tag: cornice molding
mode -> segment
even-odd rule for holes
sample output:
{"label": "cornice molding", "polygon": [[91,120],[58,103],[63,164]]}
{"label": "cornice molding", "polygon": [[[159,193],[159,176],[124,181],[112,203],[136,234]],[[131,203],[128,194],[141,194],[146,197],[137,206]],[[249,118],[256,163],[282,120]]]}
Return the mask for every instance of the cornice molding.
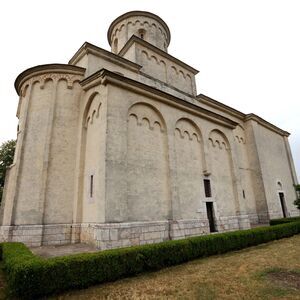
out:
{"label": "cornice molding", "polygon": [[39,65],[28,69],[19,74],[15,81],[14,85],[18,95],[22,94],[21,93],[21,89],[23,84],[34,77],[39,76],[39,81],[45,81],[46,78],[50,77],[54,79],[56,78],[58,79],[63,76],[68,82],[68,86],[71,86],[73,80],[80,80],[84,75],[85,69],[80,67],[64,64],[46,64],[44,65]]}
{"label": "cornice molding", "polygon": [[135,63],[117,55],[113,53],[99,47],[87,42],[85,42],[73,56],[69,61],[68,64],[73,65],[74,65],[82,58],[86,55],[91,54],[95,55],[95,56],[103,58],[122,67],[136,72],[142,68],[143,67]]}
{"label": "cornice molding", "polygon": [[137,93],[142,94],[159,101],[168,103],[169,105],[176,106],[195,115],[197,115],[221,125],[233,129],[237,126],[237,123],[225,117],[203,108],[179,98],[167,93],[129,78],[120,75],[102,68],[101,70],[97,72],[85,79],[80,82],[84,90],[87,90],[100,84],[106,85],[109,83],[126,89],[131,90]]}
{"label": "cornice molding", "polygon": [[196,98],[201,102],[214,108],[224,112],[230,115],[239,119],[244,122],[251,120],[255,121],[266,128],[283,136],[287,136],[287,137],[291,134],[288,132],[283,130],[267,121],[260,117],[252,113],[248,114],[245,114],[233,108],[222,103],[202,94],[201,94],[196,97]]}
{"label": "cornice molding", "polygon": [[244,120],[246,114],[243,113],[229,106],[224,104],[205,95],[201,94],[200,94],[195,98],[201,102],[212,107],[220,110],[230,115],[239,119]]}
{"label": "cornice molding", "polygon": [[255,121],[259,124],[272,131],[283,136],[289,137],[288,136],[291,134],[288,132],[283,130],[269,122],[258,116],[252,113],[246,115],[244,120],[245,122],[250,120],[254,120]]}

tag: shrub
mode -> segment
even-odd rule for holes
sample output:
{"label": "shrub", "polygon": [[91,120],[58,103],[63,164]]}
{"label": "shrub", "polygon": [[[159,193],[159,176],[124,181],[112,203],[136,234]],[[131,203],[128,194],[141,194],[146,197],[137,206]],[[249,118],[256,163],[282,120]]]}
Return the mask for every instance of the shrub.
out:
{"label": "shrub", "polygon": [[270,224],[271,226],[276,225],[288,223],[295,222],[300,222],[300,217],[289,217],[291,218],[286,218],[274,219],[270,220]]}
{"label": "shrub", "polygon": [[300,208],[300,184],[296,185],[294,185],[296,193],[297,198],[296,199],[294,202],[294,206],[295,204],[299,210]]}
{"label": "shrub", "polygon": [[0,145],[0,201],[1,203],[2,196],[4,189],[5,177],[7,169],[13,162],[15,149],[16,145],[16,140],[10,140],[5,142]]}
{"label": "shrub", "polygon": [[32,254],[28,248],[20,243],[5,243],[1,244],[4,264],[9,286],[13,293],[22,298],[31,299],[74,288],[82,288],[99,283],[116,280],[126,276],[131,276],[146,271],[151,271],[178,264],[194,259],[241,249],[300,233],[300,222],[292,222],[286,224],[218,234],[188,238],[183,240],[167,241],[162,243],[128,248],[110,250],[93,253],[77,254],[61,257],[43,259]]}

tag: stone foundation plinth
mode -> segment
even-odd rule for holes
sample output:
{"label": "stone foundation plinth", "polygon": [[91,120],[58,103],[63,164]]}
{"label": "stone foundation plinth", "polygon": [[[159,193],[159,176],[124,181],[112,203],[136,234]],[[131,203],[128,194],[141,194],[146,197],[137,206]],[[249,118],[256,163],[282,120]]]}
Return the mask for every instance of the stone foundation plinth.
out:
{"label": "stone foundation plinth", "polygon": [[0,226],[1,241],[14,242],[21,242],[29,246],[35,247],[36,246],[40,246],[42,243],[43,230],[43,226],[41,225],[19,225],[17,226]]}
{"label": "stone foundation plinth", "polygon": [[[102,250],[148,244],[157,243],[169,240],[181,239],[193,236],[197,236],[209,233],[209,225],[207,219],[194,219],[190,220],[179,220],[144,222],[112,223],[102,223],[62,224],[40,225],[28,225],[0,226],[0,241],[22,242],[29,246],[34,247],[45,245],[59,245],[75,243],[88,243],[93,245]],[[219,232],[241,229],[245,229],[250,227],[248,216],[226,217],[219,218],[216,222],[216,227]]]}
{"label": "stone foundation plinth", "polygon": [[197,236],[210,233],[209,232],[209,227],[208,220],[206,219],[200,220],[202,219],[194,219],[190,220],[184,220],[170,221],[170,239],[174,240],[179,239],[181,239],[193,236]]}
{"label": "stone foundation plinth", "polygon": [[169,239],[169,221],[156,221],[154,222],[141,222],[119,223],[95,224],[81,224],[81,242],[90,243],[94,244],[100,249],[108,249],[132,246],[136,245],[140,245],[149,244],[161,242]]}
{"label": "stone foundation plinth", "polygon": [[259,224],[259,219],[257,214],[250,214],[248,215],[249,219],[251,225],[255,225]]}
{"label": "stone foundation plinth", "polygon": [[49,225],[26,225],[4,226],[0,226],[0,241],[17,242],[22,242],[30,247],[34,247],[44,245],[58,245],[69,244],[73,242],[80,242],[80,225],[72,224],[53,224]]}

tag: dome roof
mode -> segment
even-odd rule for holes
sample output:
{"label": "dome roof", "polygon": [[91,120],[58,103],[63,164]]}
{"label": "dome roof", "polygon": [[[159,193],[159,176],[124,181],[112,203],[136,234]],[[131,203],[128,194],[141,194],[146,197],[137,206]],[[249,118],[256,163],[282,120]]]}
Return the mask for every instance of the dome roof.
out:
{"label": "dome roof", "polygon": [[165,31],[167,35],[167,46],[168,46],[170,42],[171,36],[169,28],[165,22],[158,16],[152,13],[145,11],[130,11],[120,16],[113,21],[109,27],[107,35],[108,40],[110,47],[112,44],[112,33],[115,26],[119,23],[125,19],[132,17],[138,17],[142,16],[143,17],[147,17],[155,20],[162,26]]}

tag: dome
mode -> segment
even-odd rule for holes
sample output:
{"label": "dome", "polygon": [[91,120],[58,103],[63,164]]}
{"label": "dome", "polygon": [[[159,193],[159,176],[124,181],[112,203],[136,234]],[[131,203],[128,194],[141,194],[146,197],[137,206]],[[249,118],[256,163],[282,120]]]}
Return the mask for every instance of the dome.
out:
{"label": "dome", "polygon": [[131,36],[135,35],[162,50],[167,51],[168,46],[170,42],[170,31],[167,25],[161,18],[154,14],[149,12],[143,11],[132,11],[124,14],[115,19],[111,24],[108,30],[108,41],[112,49],[112,52],[116,54],[120,52],[120,51],[131,37]]}

